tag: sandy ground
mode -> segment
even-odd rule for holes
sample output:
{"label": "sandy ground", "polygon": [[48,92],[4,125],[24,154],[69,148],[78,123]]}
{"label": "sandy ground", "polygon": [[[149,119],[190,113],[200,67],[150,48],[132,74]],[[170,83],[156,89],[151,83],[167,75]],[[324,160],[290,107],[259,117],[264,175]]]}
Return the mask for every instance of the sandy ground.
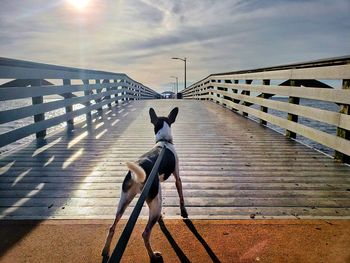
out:
{"label": "sandy ground", "polygon": [[[163,225],[157,224],[154,229],[151,240],[154,249],[161,251],[165,262],[326,262],[350,262],[350,220],[193,220],[189,221],[177,220],[165,220]],[[31,221],[26,220],[22,221],[0,221],[0,262],[12,263],[19,262],[101,262],[100,254],[111,220],[59,220]],[[121,262],[149,262],[148,256],[141,237],[146,221],[139,220],[135,228]],[[113,247],[125,224],[125,220],[119,224],[114,240]]]}

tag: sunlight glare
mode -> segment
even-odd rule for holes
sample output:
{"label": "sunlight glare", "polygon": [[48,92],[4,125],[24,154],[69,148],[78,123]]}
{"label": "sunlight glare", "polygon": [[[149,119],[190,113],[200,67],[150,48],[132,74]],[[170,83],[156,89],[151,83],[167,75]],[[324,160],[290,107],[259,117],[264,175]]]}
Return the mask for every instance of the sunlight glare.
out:
{"label": "sunlight glare", "polygon": [[62,138],[61,137],[41,147],[36,149],[32,155],[32,157],[34,157],[39,154],[45,151],[56,144],[60,142]]}
{"label": "sunlight glare", "polygon": [[11,215],[10,214],[15,212],[18,208],[22,206],[31,199],[29,198],[33,196],[34,196],[40,192],[43,188],[45,185],[45,183],[41,183],[33,190],[32,190],[28,193],[27,193],[25,197],[20,199],[14,203],[13,203],[11,207],[9,207],[2,211],[2,214],[0,215],[0,219],[3,219],[9,216],[11,217]]}
{"label": "sunlight glare", "polygon": [[64,162],[62,165],[62,168],[65,169],[69,166],[74,162],[83,154],[84,150],[82,147],[81,149],[80,149],[73,154],[66,160]]}
{"label": "sunlight glare", "polygon": [[67,0],[69,4],[70,4],[74,7],[79,10],[84,10],[87,6],[88,8],[88,6],[90,2],[90,0]]}
{"label": "sunlight glare", "polygon": [[72,140],[68,143],[67,149],[69,149],[75,145],[83,139],[88,135],[88,131],[85,131],[85,132],[79,135]]}
{"label": "sunlight glare", "polygon": [[22,180],[24,177],[25,176],[33,169],[31,168],[28,169],[20,174],[20,176],[19,174],[13,183],[12,183],[11,187],[15,186],[18,182]]}

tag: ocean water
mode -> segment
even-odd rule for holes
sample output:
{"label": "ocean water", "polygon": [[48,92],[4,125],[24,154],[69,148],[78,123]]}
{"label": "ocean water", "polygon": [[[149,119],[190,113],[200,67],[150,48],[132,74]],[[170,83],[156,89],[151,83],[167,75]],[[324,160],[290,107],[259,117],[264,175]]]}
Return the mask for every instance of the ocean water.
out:
{"label": "ocean water", "polygon": [[[335,135],[336,133],[336,127],[307,118],[299,117],[298,122],[304,125]],[[335,103],[331,103],[305,99],[301,99],[299,104],[307,106],[323,109],[330,111],[339,112],[339,107]],[[0,125],[0,135],[14,129],[22,127],[27,125],[33,123],[33,117],[29,117],[27,118]],[[23,99],[21,100],[6,101],[0,103],[0,111],[8,110],[31,105],[31,99]],[[330,155],[333,155],[333,150],[302,136],[297,135],[297,140],[318,150]],[[18,141],[4,147],[0,148],[0,154],[32,141],[35,139],[35,135],[31,135]],[[47,119],[64,114],[65,110],[63,109],[57,110],[45,113],[45,119]],[[287,118],[287,113],[271,109],[268,110],[270,114],[284,118]],[[67,125],[65,123],[61,123],[61,124],[48,129],[46,133],[50,133]],[[269,127],[279,132],[284,134],[285,130],[277,126],[268,123],[268,127]],[[54,101],[62,98],[57,97],[49,97],[44,100],[44,102]],[[271,99],[284,102],[288,102],[288,98],[277,98],[279,97]],[[77,121],[85,120],[85,114],[75,119]],[[81,105],[74,105],[73,111],[84,106]],[[256,118],[248,116],[256,122],[260,121]],[[260,105],[253,105],[252,108],[260,108]]]}
{"label": "ocean water", "polygon": [[[0,134],[3,134],[12,130],[34,123],[34,117],[28,117],[14,121],[4,124],[0,124]],[[32,105],[32,99],[19,99],[16,100],[0,102],[0,111],[3,111]],[[35,139],[35,133],[29,136],[19,140],[15,142],[0,148],[0,154],[6,152],[22,145],[30,142]],[[45,113],[45,119],[49,119],[56,116],[59,116],[65,113],[65,108],[60,109],[56,110]],[[58,125],[47,129],[47,134],[51,133],[61,128],[66,126],[65,122]],[[53,96],[51,97],[44,98],[44,103],[54,101],[60,100],[63,98]],[[85,119],[85,115],[82,115],[75,118],[75,121],[81,121]],[[73,110],[76,110],[85,106],[78,104],[80,105],[73,105]]]}
{"label": "ocean water", "polygon": [[[298,123],[324,132],[332,135],[336,135],[336,127],[328,124],[317,121],[312,119],[301,117],[299,115]],[[339,106],[334,103],[314,100],[304,99],[300,99],[300,105],[326,110],[334,112],[339,112]],[[334,155],[334,150],[330,148],[316,142],[300,135],[297,135],[296,141],[297,140],[320,151],[332,156]],[[288,113],[272,109],[268,109],[268,113],[282,118],[287,119]],[[285,134],[285,129],[283,129],[278,126],[268,123],[267,126],[279,132],[280,133]],[[288,102],[288,98],[284,97],[273,97],[272,100],[284,102]],[[259,118],[251,117],[250,118],[258,122],[259,122]],[[253,105],[252,108],[261,108],[257,105]]]}

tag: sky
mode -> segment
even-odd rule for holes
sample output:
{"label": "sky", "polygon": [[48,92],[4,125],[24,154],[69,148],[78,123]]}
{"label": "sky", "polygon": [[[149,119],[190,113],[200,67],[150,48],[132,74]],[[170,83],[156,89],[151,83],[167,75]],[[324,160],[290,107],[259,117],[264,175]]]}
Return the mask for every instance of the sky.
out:
{"label": "sky", "polygon": [[213,73],[232,71],[299,62],[338,56],[350,55],[350,0],[212,0],[74,0],[85,3],[85,7],[75,5],[73,0],[0,0],[0,56],[66,66],[126,73],[132,78],[159,92],[172,89],[173,76],[179,77],[179,89],[183,89],[184,63],[179,60],[172,60],[171,57],[187,57],[187,85],[191,84]]}

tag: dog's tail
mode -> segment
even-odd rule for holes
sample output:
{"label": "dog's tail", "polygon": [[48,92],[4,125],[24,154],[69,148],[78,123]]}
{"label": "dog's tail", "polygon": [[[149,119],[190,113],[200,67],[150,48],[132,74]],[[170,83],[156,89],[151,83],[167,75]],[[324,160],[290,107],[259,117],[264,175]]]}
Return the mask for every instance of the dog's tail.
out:
{"label": "dog's tail", "polygon": [[146,174],[143,168],[136,163],[134,162],[126,162],[127,167],[131,170],[132,179],[136,182],[141,183],[143,183],[146,179]]}

